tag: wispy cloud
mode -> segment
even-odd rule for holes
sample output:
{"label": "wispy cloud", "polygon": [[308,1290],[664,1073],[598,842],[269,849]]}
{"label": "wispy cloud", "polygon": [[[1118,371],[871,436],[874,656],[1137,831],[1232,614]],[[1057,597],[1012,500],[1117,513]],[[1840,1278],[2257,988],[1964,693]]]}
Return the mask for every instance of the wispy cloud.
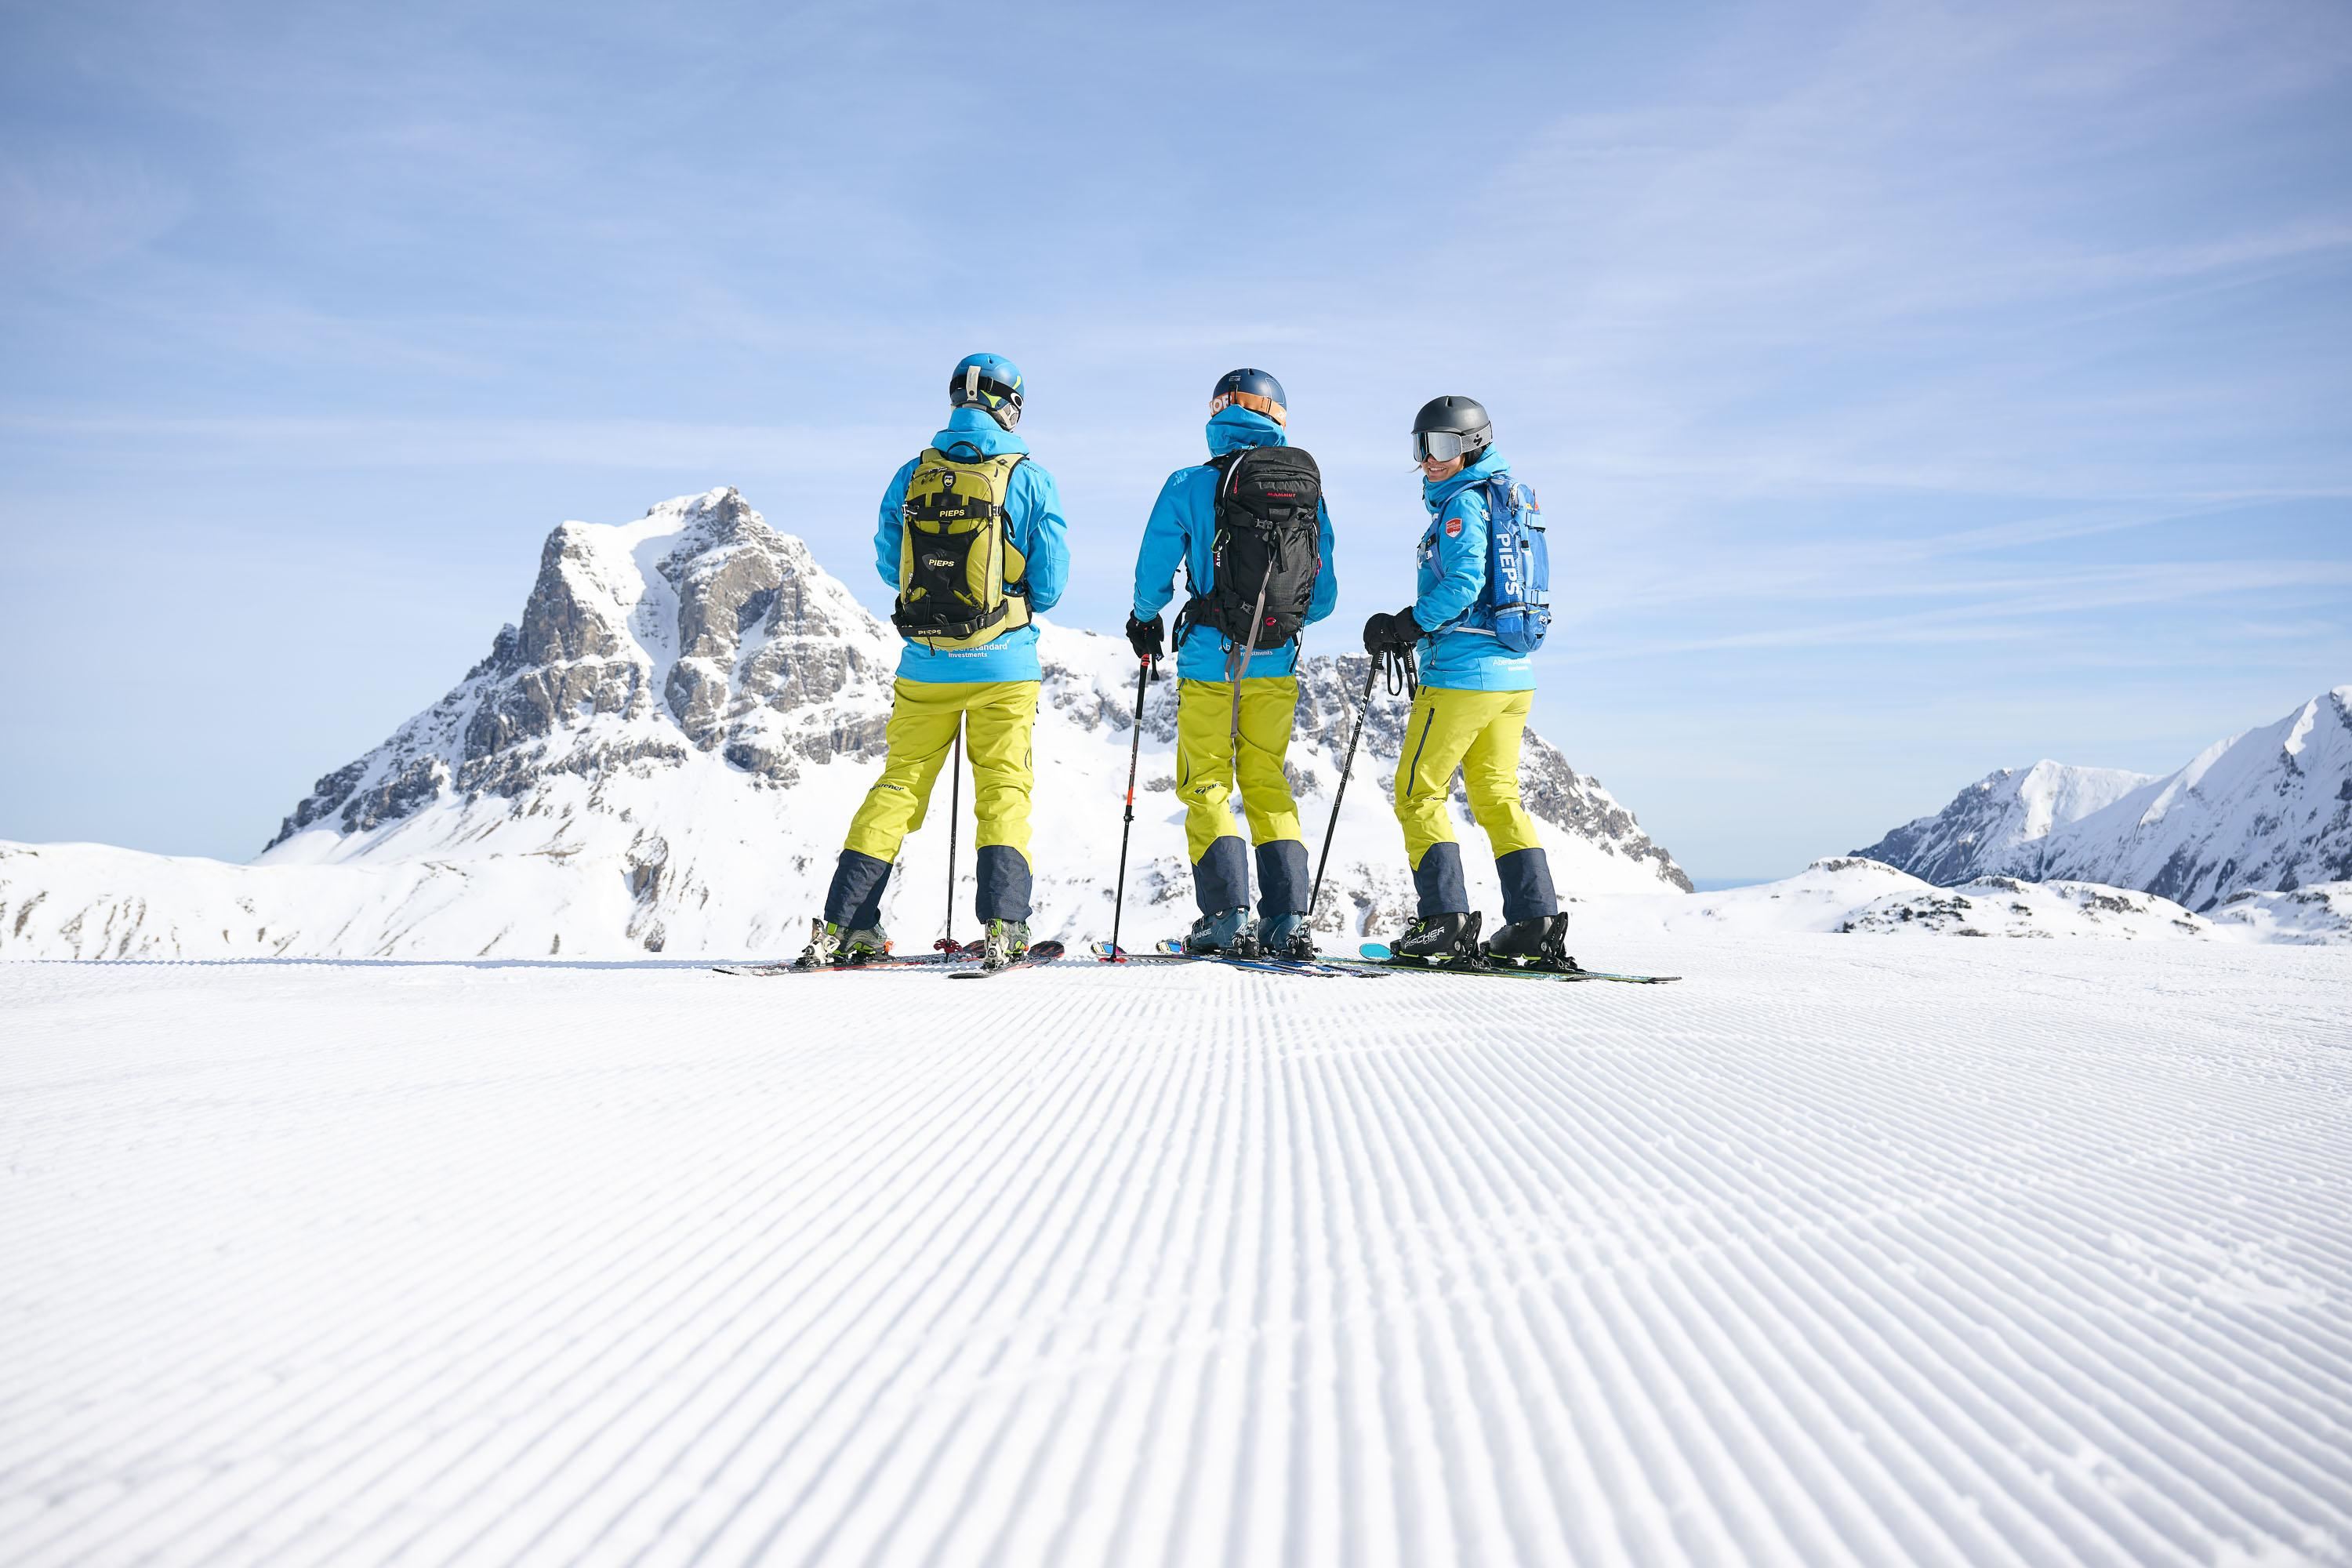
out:
{"label": "wispy cloud", "polygon": [[185,462],[248,468],[264,463],[299,468],[444,467],[560,465],[630,469],[702,468],[719,473],[750,462],[797,464],[813,449],[846,468],[887,470],[905,458],[906,434],[894,428],[614,420],[448,420],[268,416],[215,417],[90,416],[0,414],[0,432],[79,442],[118,450],[169,444]]}

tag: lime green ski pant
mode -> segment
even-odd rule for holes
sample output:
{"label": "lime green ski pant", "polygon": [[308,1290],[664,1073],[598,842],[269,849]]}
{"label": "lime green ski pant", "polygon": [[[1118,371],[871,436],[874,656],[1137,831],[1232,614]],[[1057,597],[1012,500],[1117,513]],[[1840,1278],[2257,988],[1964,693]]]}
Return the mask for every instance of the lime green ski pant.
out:
{"label": "lime green ski pant", "polygon": [[1249,856],[1236,832],[1231,800],[1238,786],[1257,861],[1261,913],[1306,913],[1310,879],[1297,805],[1283,768],[1298,698],[1297,679],[1287,676],[1241,679],[1239,742],[1233,738],[1234,689],[1230,683],[1183,679],[1179,684],[1177,793],[1185,808],[1187,844],[1199,906],[1205,915],[1249,905]]}
{"label": "lime green ski pant", "polygon": [[1039,695],[1037,681],[932,683],[897,679],[884,767],[853,819],[826,902],[826,918],[854,931],[876,925],[888,873],[904,837],[925,821],[930,793],[961,729],[972,772],[977,853],[977,916],[982,921],[1027,919],[1033,881],[1027,853],[1031,836],[1032,735]]}
{"label": "lime green ski pant", "polygon": [[1546,857],[1533,820],[1522,805],[1518,778],[1524,729],[1534,693],[1422,687],[1409,712],[1393,796],[1423,915],[1467,911],[1468,903],[1449,805],[1452,779],[1459,769],[1474,817],[1488,835],[1502,881],[1507,922],[1558,912]]}

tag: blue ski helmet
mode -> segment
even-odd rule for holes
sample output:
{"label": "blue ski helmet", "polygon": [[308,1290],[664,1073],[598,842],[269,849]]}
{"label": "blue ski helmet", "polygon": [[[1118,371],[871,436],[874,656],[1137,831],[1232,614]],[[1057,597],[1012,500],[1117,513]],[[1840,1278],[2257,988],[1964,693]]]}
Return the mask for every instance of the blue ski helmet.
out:
{"label": "blue ski helmet", "polygon": [[968,355],[958,363],[951,374],[949,391],[952,407],[979,406],[992,416],[1005,429],[1011,430],[1019,423],[1024,395],[1023,379],[1017,366],[1001,355],[985,353]]}
{"label": "blue ski helmet", "polygon": [[1213,415],[1229,405],[1238,405],[1271,418],[1278,425],[1286,425],[1286,396],[1278,380],[1265,371],[1245,367],[1226,373],[1213,386],[1210,409]]}

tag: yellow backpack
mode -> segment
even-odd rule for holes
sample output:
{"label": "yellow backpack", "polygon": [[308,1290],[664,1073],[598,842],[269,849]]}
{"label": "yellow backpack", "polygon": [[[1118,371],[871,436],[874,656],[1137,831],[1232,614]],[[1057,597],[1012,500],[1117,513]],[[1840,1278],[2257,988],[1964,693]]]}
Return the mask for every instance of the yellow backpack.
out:
{"label": "yellow backpack", "polygon": [[1026,596],[1012,588],[1025,573],[1025,559],[1007,537],[1005,504],[1013,472],[1024,455],[1008,452],[965,463],[929,447],[919,457],[905,489],[898,600],[891,620],[904,637],[936,649],[957,650],[977,647],[1031,620]]}

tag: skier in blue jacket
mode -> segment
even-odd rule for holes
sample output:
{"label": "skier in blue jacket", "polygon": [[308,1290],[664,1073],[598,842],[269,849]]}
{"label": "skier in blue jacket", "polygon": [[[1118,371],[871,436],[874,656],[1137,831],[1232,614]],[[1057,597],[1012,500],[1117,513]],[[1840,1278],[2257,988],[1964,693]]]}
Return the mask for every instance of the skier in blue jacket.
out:
{"label": "skier in blue jacket", "polygon": [[877,574],[900,595],[892,619],[908,641],[898,663],[884,768],[853,819],[804,964],[860,961],[888,951],[878,912],[902,837],[922,823],[932,787],[961,731],[971,761],[977,829],[977,912],[984,931],[983,966],[996,968],[1027,950],[1031,905],[1031,741],[1042,676],[1033,615],[1057,603],[1068,576],[1066,523],[1055,482],[1016,433],[1025,391],[1017,366],[995,354],[973,354],[957,363],[948,386],[953,412],[925,451],[898,468],[881,500],[875,542]]}
{"label": "skier in blue jacket", "polygon": [[[1298,638],[1253,650],[1243,666],[1234,639],[1187,614],[1178,623],[1176,655],[1179,691],[1177,793],[1185,806],[1188,847],[1200,916],[1184,941],[1192,952],[1311,952],[1305,930],[1312,877],[1296,803],[1283,768],[1297,701]],[[1221,460],[1248,448],[1286,447],[1287,400],[1277,380],[1261,370],[1229,372],[1213,388],[1206,437],[1213,462],[1179,468],[1165,482],[1148,521],[1139,553],[1128,636],[1139,658],[1157,660],[1162,651],[1161,613],[1173,597],[1180,565],[1195,605],[1217,588],[1214,546]],[[1318,494],[1315,576],[1305,618],[1309,625],[1328,616],[1337,600],[1330,515]],[[1249,860],[1231,811],[1236,784],[1255,848],[1259,920],[1249,922]]]}
{"label": "skier in blue jacket", "polygon": [[[1418,916],[1391,950],[1412,955],[1564,960],[1566,926],[1535,824],[1520,802],[1519,756],[1535,684],[1531,658],[1502,647],[1480,615],[1489,597],[1489,506],[1486,485],[1507,472],[1485,407],[1466,396],[1433,399],[1416,416],[1412,439],[1430,521],[1417,549],[1416,599],[1404,611],[1371,616],[1363,630],[1367,653],[1409,654],[1416,658],[1420,688],[1410,710],[1392,796],[1418,894]],[[1482,945],[1479,913],[1471,910],[1448,803],[1455,769],[1461,772],[1474,817],[1490,837],[1503,893],[1505,924]]]}

